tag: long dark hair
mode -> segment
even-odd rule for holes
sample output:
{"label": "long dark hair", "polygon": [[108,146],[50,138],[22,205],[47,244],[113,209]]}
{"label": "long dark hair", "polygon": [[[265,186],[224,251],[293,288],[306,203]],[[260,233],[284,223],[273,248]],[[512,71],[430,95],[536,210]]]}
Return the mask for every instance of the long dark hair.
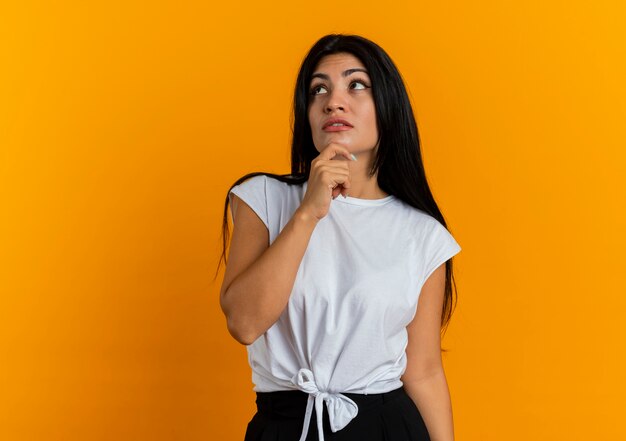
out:
{"label": "long dark hair", "polygon": [[[375,106],[379,137],[377,150],[369,176],[377,175],[378,186],[387,193],[432,216],[450,231],[428,185],[421,155],[419,135],[411,105],[400,73],[387,53],[375,43],[359,35],[329,34],[317,40],[304,59],[297,77],[294,95],[292,121],[291,173],[284,175],[261,172],[255,172],[244,175],[233,183],[228,192],[235,186],[254,176],[264,175],[292,185],[301,185],[308,180],[312,160],[319,154],[313,143],[311,129],[307,115],[309,100],[308,88],[314,68],[324,56],[340,53],[352,54],[361,61],[369,73]],[[456,284],[454,280],[452,258],[446,262],[445,291],[441,322],[441,330],[445,333],[455,307]],[[229,202],[227,194],[224,206],[222,235],[223,241],[223,251],[217,270],[223,259],[226,264],[226,247],[229,236],[227,215]]]}

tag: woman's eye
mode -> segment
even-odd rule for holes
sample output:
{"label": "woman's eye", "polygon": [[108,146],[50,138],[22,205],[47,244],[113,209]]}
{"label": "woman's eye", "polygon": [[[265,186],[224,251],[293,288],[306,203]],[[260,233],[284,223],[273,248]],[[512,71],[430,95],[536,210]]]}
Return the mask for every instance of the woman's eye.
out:
{"label": "woman's eye", "polygon": [[[350,83],[350,87],[354,84],[359,84],[362,86],[359,88],[354,88],[357,90],[363,90],[369,87],[362,81],[360,80],[356,80]],[[310,91],[311,95],[318,95],[317,90],[321,88],[321,89],[325,89],[325,85],[324,87],[322,84],[312,87]]]}
{"label": "woman's eye", "polygon": [[317,95],[316,91],[320,88],[324,88],[324,86],[320,85],[316,86],[314,86],[311,90],[311,94],[313,95]]}

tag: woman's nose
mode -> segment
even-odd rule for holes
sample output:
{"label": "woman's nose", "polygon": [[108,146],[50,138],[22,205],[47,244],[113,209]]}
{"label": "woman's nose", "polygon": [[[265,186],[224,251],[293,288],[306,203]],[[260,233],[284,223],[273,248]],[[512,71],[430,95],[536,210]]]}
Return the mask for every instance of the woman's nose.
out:
{"label": "woman's nose", "polygon": [[344,110],[344,106],[340,104],[335,104],[333,105],[328,105],[326,109],[329,112],[331,112],[336,109]]}
{"label": "woman's nose", "polygon": [[328,97],[328,101],[325,109],[329,112],[332,112],[333,110],[338,109],[345,110],[345,103],[343,95],[336,90]]}

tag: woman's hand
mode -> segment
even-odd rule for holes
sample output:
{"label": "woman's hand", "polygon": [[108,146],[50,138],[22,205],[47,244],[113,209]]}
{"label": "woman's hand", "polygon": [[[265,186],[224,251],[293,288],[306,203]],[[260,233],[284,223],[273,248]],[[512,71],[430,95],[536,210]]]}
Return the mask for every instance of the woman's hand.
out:
{"label": "woman's hand", "polygon": [[[349,163],[344,160],[344,156],[348,160],[356,160],[352,154],[343,146],[339,144],[330,142],[311,163],[311,168],[308,180],[307,189],[300,206],[298,210],[303,210],[307,212],[318,220],[322,219],[328,212],[330,205],[331,198],[334,199],[340,194],[346,197],[351,186]],[[334,159],[336,155],[341,155],[336,159]]]}

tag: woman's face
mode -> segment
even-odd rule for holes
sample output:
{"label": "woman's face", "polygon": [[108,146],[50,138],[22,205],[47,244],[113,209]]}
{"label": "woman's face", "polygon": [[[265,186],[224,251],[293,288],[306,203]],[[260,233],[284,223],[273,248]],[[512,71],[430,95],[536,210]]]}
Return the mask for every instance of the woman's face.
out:
{"label": "woman's face", "polygon": [[[311,81],[309,85],[309,98],[308,117],[312,132],[313,142],[317,150],[321,152],[329,143],[334,142],[346,146],[350,152],[355,153],[370,151],[377,147],[378,132],[377,127],[375,106],[371,86],[370,78],[364,66],[358,58],[348,53],[338,53],[323,57],[314,69]],[[332,117],[344,120],[350,126],[330,127],[324,127]]]}

